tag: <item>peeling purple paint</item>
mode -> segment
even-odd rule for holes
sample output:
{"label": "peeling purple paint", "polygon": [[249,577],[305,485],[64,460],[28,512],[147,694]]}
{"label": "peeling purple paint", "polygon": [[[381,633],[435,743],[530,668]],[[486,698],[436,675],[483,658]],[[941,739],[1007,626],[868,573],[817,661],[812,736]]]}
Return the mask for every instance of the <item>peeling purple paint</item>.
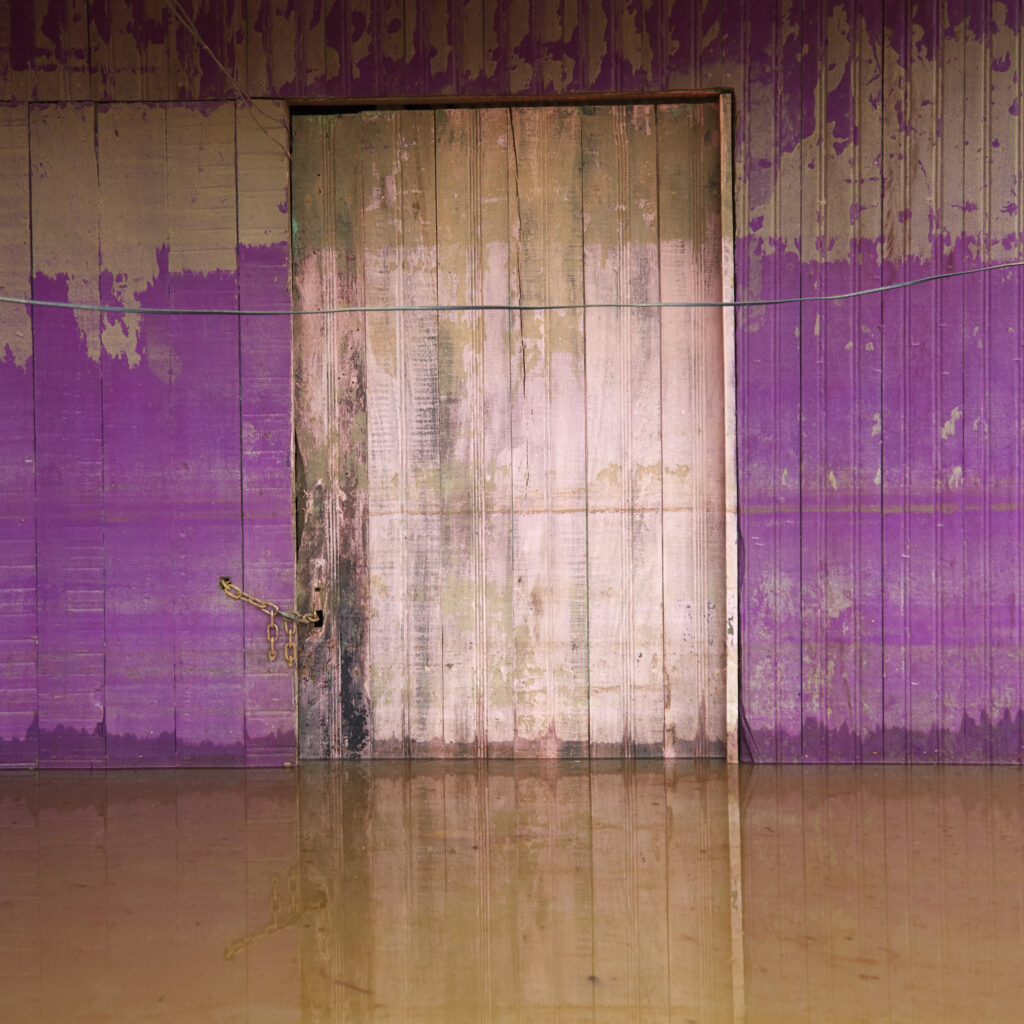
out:
{"label": "peeling purple paint", "polygon": [[[58,725],[91,732],[104,715],[104,541],[101,382],[72,311],[39,306],[34,312],[36,473],[35,506],[37,540],[39,669],[38,690],[40,761],[60,760],[60,751],[48,748],[47,741]],[[51,280],[38,273],[33,284],[33,298],[68,302],[68,279]],[[88,757],[102,758],[102,742],[95,743]]]}
{"label": "peeling purple paint", "polygon": [[[40,541],[39,725],[13,737],[6,729],[1,757],[21,763],[35,741],[40,763],[155,766],[182,764],[246,764],[248,745],[255,763],[281,763],[295,758],[291,679],[286,666],[257,663],[246,698],[242,607],[224,598],[216,579],[228,574],[288,604],[293,587],[289,450],[290,333],[287,320],[249,324],[243,339],[234,317],[142,317],[138,366],[104,352],[99,363],[87,357],[85,340],[69,310],[36,310],[36,342],[41,351],[36,372],[38,530]],[[232,308],[238,303],[239,281],[253,307],[280,308],[288,303],[288,246],[242,248],[239,274],[170,273],[166,248],[157,254],[158,277],[134,299],[145,307]],[[67,301],[67,283],[36,275],[35,297]],[[243,471],[247,501],[245,530],[252,573],[243,574]],[[104,302],[113,300],[110,273],[104,275]],[[254,617],[259,649],[265,623]]]}
{"label": "peeling purple paint", "polygon": [[[1020,760],[1024,487],[1020,272],[1016,270],[835,305],[743,310],[738,315],[743,700],[748,755],[772,760]],[[536,5],[485,5],[478,10],[481,38],[467,46],[461,4],[445,6],[445,34],[430,34],[433,8],[417,1],[402,8],[251,0],[247,28],[235,6],[189,5],[218,59],[256,95],[305,97],[539,93],[732,87],[736,96],[737,266],[739,298],[820,294],[970,267],[1021,252],[1019,169],[983,190],[963,161],[1004,161],[1018,109],[1020,5],[819,3],[624,4],[601,0],[569,29]],[[261,615],[232,606],[214,587],[223,573],[285,601],[292,595],[288,322],[200,323],[145,319],[138,367],[106,354],[92,363],[71,314],[39,311],[34,362],[0,361],[0,400],[11,425],[0,442],[0,522],[0,762],[119,758],[128,763],[185,763],[187,751],[266,764],[295,756],[290,687],[264,662]],[[219,101],[234,96],[231,82],[185,32],[133,0],[134,49],[116,57],[137,66],[92,69],[70,33],[74,17],[88,17],[93,49],[120,34],[111,3],[44,1],[42,20],[12,16],[5,88],[19,99],[98,96],[110,82],[151,75],[142,48],[167,45],[196,78],[146,86]],[[288,251],[284,245],[239,248],[237,276],[172,276],[163,252],[157,279],[139,301],[288,306]],[[70,570],[90,594],[100,550],[103,606],[71,604],[62,583]],[[984,67],[993,98],[978,101],[958,79],[947,104],[941,81]],[[109,661],[103,686],[89,656],[99,628]],[[882,125],[880,153],[864,152],[868,108]],[[36,279],[37,295],[66,296],[61,280]],[[36,596],[40,610],[38,694],[35,664]],[[278,31],[284,14],[295,18],[291,34]],[[109,275],[99,282],[107,300],[115,295]]]}
{"label": "peeling purple paint", "polygon": [[[291,411],[291,333],[287,317],[255,317],[240,319],[241,369],[243,582],[248,591],[270,595],[283,606],[294,606],[294,533],[292,520]],[[295,716],[290,678],[284,687],[280,675],[265,657],[265,616],[253,609],[245,608],[245,726],[250,764],[257,749],[262,763],[281,763],[295,759]],[[238,281],[240,306],[249,309],[289,309],[291,305],[291,267],[289,245],[285,242],[263,246],[238,246]]]}
{"label": "peeling purple paint", "polygon": [[5,429],[0,434],[0,765],[35,763],[38,750],[35,732],[27,733],[26,728],[37,714],[36,585],[36,546],[34,480],[33,364],[30,356],[24,366],[17,365],[9,348],[5,348],[0,364],[0,407],[3,411]]}

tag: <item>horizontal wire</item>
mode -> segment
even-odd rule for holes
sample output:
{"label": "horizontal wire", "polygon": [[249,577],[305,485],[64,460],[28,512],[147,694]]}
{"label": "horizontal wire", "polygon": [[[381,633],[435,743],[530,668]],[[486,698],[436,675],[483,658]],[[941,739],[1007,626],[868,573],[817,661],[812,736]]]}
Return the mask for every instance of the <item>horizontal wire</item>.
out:
{"label": "horizontal wire", "polygon": [[935,274],[906,281],[835,294],[752,300],[663,301],[653,302],[610,302],[527,304],[459,304],[354,306],[320,309],[300,309],[160,308],[100,305],[6,296],[0,295],[0,303],[18,304],[32,307],[53,308],[113,314],[195,316],[323,316],[353,313],[453,312],[526,312],[637,309],[744,308],[766,307],[817,302],[832,302],[875,295],[934,282],[977,274],[1024,267],[1024,260]]}

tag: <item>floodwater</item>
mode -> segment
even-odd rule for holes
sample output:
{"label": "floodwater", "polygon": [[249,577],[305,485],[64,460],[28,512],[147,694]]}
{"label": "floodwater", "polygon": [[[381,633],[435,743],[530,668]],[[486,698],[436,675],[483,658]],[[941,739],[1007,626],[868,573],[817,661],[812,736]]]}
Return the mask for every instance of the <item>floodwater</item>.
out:
{"label": "floodwater", "polygon": [[1024,1003],[1024,777],[1017,768],[728,768],[719,762],[391,763],[305,766],[300,770],[7,774],[0,776],[0,1022],[22,1022],[545,1022],[981,1022],[1021,1020]]}

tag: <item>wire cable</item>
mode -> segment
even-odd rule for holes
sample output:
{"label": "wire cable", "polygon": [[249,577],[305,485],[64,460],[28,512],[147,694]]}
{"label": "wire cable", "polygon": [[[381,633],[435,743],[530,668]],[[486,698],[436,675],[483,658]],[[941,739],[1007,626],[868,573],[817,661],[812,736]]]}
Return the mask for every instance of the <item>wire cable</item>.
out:
{"label": "wire cable", "polygon": [[635,302],[609,302],[528,304],[466,304],[354,306],[320,309],[290,309],[173,308],[113,306],[6,296],[0,295],[0,303],[121,315],[214,316],[324,316],[357,313],[452,312],[530,312],[639,309],[755,308],[819,302],[834,302],[882,294],[930,283],[978,274],[1024,267],[1024,260],[947,272],[843,293],[751,300],[730,300]]}

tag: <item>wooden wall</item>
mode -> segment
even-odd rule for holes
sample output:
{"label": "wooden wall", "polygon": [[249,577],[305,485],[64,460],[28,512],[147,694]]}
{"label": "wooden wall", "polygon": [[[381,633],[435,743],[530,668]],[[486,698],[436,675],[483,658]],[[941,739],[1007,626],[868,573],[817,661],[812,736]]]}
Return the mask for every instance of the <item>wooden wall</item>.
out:
{"label": "wooden wall", "polygon": [[[326,608],[324,628],[305,632],[299,685],[301,750],[305,756],[721,756],[725,753],[727,633],[723,319],[720,309],[583,308],[583,304],[722,297],[721,111],[712,101],[681,104],[426,110],[295,116],[293,131],[293,255],[298,310],[294,334],[299,602]],[[314,311],[348,305],[403,310],[322,316]]]}
{"label": "wooden wall", "polygon": [[[1018,259],[1022,242],[1020,76],[1023,63],[1020,5],[997,2],[842,0],[695,3],[598,0],[559,6],[473,2],[203,4],[149,0],[25,0],[0,7],[0,138],[4,154],[4,294],[63,295],[63,287],[38,278],[30,253],[61,248],[28,227],[29,119],[59,116],[26,103],[87,103],[234,101],[240,96],[325,101],[354,97],[553,96],[569,92],[725,88],[736,92],[736,265],[738,298],[814,297]],[[863,299],[743,310],[737,324],[742,603],[742,697],[747,757],[765,760],[1020,761],[1022,748],[1022,489],[1021,276],[1017,270],[959,278]],[[63,726],[65,675],[50,672],[50,608],[65,562],[49,516],[70,491],[88,528],[74,535],[87,565],[96,566],[97,388],[75,400],[73,422],[60,420],[52,359],[66,366],[49,335],[68,336],[57,313],[38,313],[34,339],[24,309],[5,309],[0,391],[10,419],[2,440],[2,497],[4,700],[0,713],[3,748],[33,761],[30,712],[37,698]],[[96,597],[75,606],[77,649],[97,653]],[[43,261],[47,278],[85,275],[84,263]],[[273,132],[280,111],[263,101],[263,123]],[[56,468],[73,453],[78,470],[66,479]]]}
{"label": "wooden wall", "polygon": [[6,108],[5,136],[24,173],[2,199],[7,288],[45,302],[183,309],[225,309],[229,315],[141,316],[53,306],[4,306],[5,357],[0,366],[5,414],[14,429],[4,435],[2,538],[3,649],[0,759],[10,764],[85,765],[261,764],[294,760],[295,735],[291,672],[282,659],[266,661],[265,616],[227,600],[216,581],[227,575],[262,595],[290,601],[293,586],[289,396],[291,383],[288,318],[239,318],[233,310],[289,308],[286,135],[262,132],[233,101],[198,104],[32,104]]}

